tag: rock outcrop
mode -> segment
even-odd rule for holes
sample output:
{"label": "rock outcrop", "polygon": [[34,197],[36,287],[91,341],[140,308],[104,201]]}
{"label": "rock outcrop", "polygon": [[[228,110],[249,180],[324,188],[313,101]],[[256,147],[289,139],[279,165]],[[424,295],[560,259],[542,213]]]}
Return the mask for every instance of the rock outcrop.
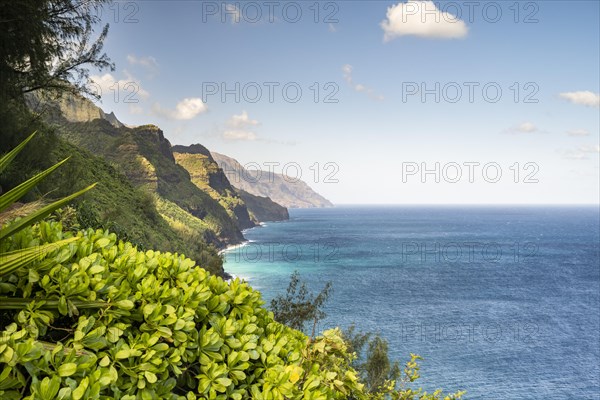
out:
{"label": "rock outcrop", "polygon": [[219,153],[211,152],[212,156],[234,187],[256,196],[267,197],[276,203],[288,208],[299,208],[330,207],[334,205],[331,202],[316,192],[306,183],[283,175],[266,171],[262,171],[259,177],[255,172],[246,170],[237,160]]}

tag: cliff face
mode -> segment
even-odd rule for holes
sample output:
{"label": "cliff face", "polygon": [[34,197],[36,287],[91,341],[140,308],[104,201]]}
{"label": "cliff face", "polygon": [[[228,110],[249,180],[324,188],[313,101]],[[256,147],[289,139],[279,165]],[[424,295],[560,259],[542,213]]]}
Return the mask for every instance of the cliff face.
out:
{"label": "cliff face", "polygon": [[116,117],[113,112],[107,114],[100,108],[91,101],[79,95],[65,95],[58,97],[47,94],[38,91],[30,93],[25,97],[28,105],[34,112],[43,113],[46,120],[57,121],[65,120],[69,122],[90,122],[97,119],[102,119],[107,121],[117,129],[124,126]]}
{"label": "cliff face", "polygon": [[169,142],[159,128],[153,125],[147,125],[130,128],[114,121],[88,100],[78,96],[67,96],[58,102],[50,102],[37,105],[47,110],[44,116],[48,122],[56,126],[60,135],[72,143],[93,153],[107,160],[118,172],[123,173],[136,188],[141,188],[153,196],[156,209],[165,220],[182,235],[199,235],[203,240],[220,248],[241,242],[243,237],[236,221],[232,220],[226,209],[208,194],[192,183],[189,173],[176,162]]}
{"label": "cliff face", "polygon": [[256,226],[256,221],[251,218],[245,203],[239,195],[231,185],[206,148],[198,144],[190,146],[173,146],[173,152],[176,162],[188,171],[192,181],[198,188],[207,193],[214,199],[220,203],[227,211],[229,215],[237,224],[240,229],[247,229]]}
{"label": "cliff face", "polygon": [[245,203],[252,217],[261,222],[276,221],[284,221],[289,220],[289,214],[287,208],[276,203],[267,197],[256,196],[245,191],[238,189],[238,192],[240,196]]}
{"label": "cliff face", "polygon": [[241,193],[231,185],[223,171],[218,165],[208,150],[202,145],[196,144],[189,146],[174,146],[173,149],[176,161],[189,172],[192,180],[199,188],[208,193],[222,205],[238,223],[241,229],[253,227],[258,222],[288,220],[289,216],[286,208],[275,203],[270,199],[263,197],[257,197],[245,192]]}
{"label": "cliff face", "polygon": [[256,196],[267,197],[276,203],[288,208],[297,208],[330,207],[334,205],[331,202],[311,189],[304,181],[296,181],[290,178],[280,174],[263,171],[258,179],[256,174],[245,169],[239,162],[232,158],[212,151],[211,155],[224,172],[232,185],[237,188]]}

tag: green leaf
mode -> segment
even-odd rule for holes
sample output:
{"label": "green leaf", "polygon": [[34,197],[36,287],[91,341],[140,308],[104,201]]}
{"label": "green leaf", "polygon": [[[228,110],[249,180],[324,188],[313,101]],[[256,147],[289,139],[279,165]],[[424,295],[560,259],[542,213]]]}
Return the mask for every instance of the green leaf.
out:
{"label": "green leaf", "polygon": [[38,282],[40,278],[38,272],[33,269],[29,269],[29,281],[30,283],[34,283]]}
{"label": "green leaf", "polygon": [[58,368],[58,372],[59,376],[63,377],[67,377],[73,375],[77,370],[77,364],[75,363],[67,363],[62,365]]}
{"label": "green leaf", "polygon": [[65,387],[61,389],[60,390],[56,399],[57,400],[66,400],[71,398],[72,389],[69,387]]}
{"label": "green leaf", "polygon": [[225,387],[228,387],[233,382],[228,378],[217,378],[216,381],[219,384]]}
{"label": "green leaf", "polygon": [[120,350],[115,354],[115,358],[118,359],[125,359],[130,357],[131,355],[131,350],[129,349],[122,349],[124,350]]}
{"label": "green leaf", "polygon": [[116,343],[124,332],[123,330],[117,327],[113,326],[113,327],[108,328],[106,337],[108,341],[112,343]]}
{"label": "green leaf", "polygon": [[50,204],[35,212],[19,220],[14,222],[0,230],[0,240],[1,240],[36,222],[45,217],[57,209],[71,202],[72,200],[88,191],[97,185],[93,184],[84,189],[60,200]]}
{"label": "green leaf", "polygon": [[63,315],[67,315],[68,312],[67,301],[65,296],[61,296],[59,300],[58,307],[58,309],[62,316]]}
{"label": "green leaf", "polygon": [[10,347],[7,347],[0,355],[0,363],[3,363],[8,364],[12,359],[14,354],[14,350]]}
{"label": "green leaf", "polygon": [[118,308],[126,310],[131,310],[134,306],[134,305],[133,301],[129,300],[125,299],[127,300],[123,300],[115,302],[115,304]]}
{"label": "green leaf", "polygon": [[51,173],[63,164],[69,159],[67,158],[38,174],[27,180],[1,196],[0,197],[0,211],[2,211],[11,205],[23,196]]}
{"label": "green leaf", "polygon": [[149,371],[145,371],[144,374],[145,377],[148,382],[152,384],[156,382],[157,380],[157,376],[153,373]]}
{"label": "green leaf", "polygon": [[72,392],[72,396],[73,400],[78,400],[82,399],[89,385],[89,379],[90,378],[87,377],[83,378],[78,387]]}
{"label": "green leaf", "polygon": [[78,236],[73,238],[65,239],[57,242],[29,248],[12,251],[0,255],[0,277],[8,274],[17,269],[27,265],[32,262],[43,258],[47,254],[69,243],[79,240]]}
{"label": "green leaf", "polygon": [[99,238],[95,243],[96,246],[100,248],[103,248],[109,245],[110,243],[110,239],[108,238]]}
{"label": "green leaf", "polygon": [[15,157],[26,145],[32,138],[36,135],[37,131],[35,131],[27,138],[11,151],[2,157],[0,159],[0,173],[2,173],[5,169]]}
{"label": "green leaf", "polygon": [[[108,356],[104,356],[99,362],[99,366],[103,367],[107,367],[110,363],[110,360]],[[110,331],[110,328],[109,329]]]}
{"label": "green leaf", "polygon": [[60,388],[61,379],[57,376],[53,376],[52,379],[45,377],[40,384],[39,393],[42,399],[46,400],[54,400]]}

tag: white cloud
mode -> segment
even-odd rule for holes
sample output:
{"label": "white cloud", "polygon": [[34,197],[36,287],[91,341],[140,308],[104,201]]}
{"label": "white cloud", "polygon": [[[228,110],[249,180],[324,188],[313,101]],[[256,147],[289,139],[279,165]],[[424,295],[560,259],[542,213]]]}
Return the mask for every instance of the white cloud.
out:
{"label": "white cloud", "polygon": [[576,149],[568,149],[563,152],[563,158],[574,160],[584,160],[588,159],[588,154],[600,154],[600,145],[586,145],[580,146]]}
{"label": "white cloud", "polygon": [[388,8],[386,15],[386,19],[379,24],[384,32],[384,41],[389,41],[397,37],[410,35],[428,38],[454,39],[467,37],[468,29],[465,23],[456,16],[443,10],[438,9],[433,1],[428,1],[410,0],[405,3],[399,3]]}
{"label": "white cloud", "polygon": [[352,75],[353,69],[352,65],[347,64],[342,67],[343,77],[346,82],[356,91],[365,93],[371,98],[375,100],[380,100],[378,101],[384,100],[384,96],[376,93],[374,90],[362,84],[355,83]]}
{"label": "white cloud", "polygon": [[139,65],[153,72],[155,72],[158,68],[158,64],[157,60],[153,57],[149,56],[145,57],[138,57],[131,54],[127,56],[127,60],[130,65]]}
{"label": "white cloud", "polygon": [[256,126],[259,125],[259,121],[250,119],[247,112],[243,111],[241,115],[233,115],[227,122],[227,126],[234,128],[244,128],[252,126]]}
{"label": "white cloud", "polygon": [[600,145],[586,145],[578,147],[578,150],[584,153],[592,153],[592,154],[596,153],[600,153]]}
{"label": "white cloud", "polygon": [[560,93],[561,97],[575,104],[588,106],[591,107],[596,107],[596,108],[600,107],[600,95],[589,91],[578,91],[574,92],[568,92]]}
{"label": "white cloud", "polygon": [[564,159],[575,160],[584,160],[588,159],[588,158],[585,153],[580,152],[573,150],[567,150],[563,152],[563,157]]}
{"label": "white cloud", "polygon": [[538,130],[536,126],[533,123],[529,122],[524,122],[517,127],[517,131],[525,133],[532,133],[537,131]]}
{"label": "white cloud", "polygon": [[223,132],[223,138],[229,140],[252,141],[256,140],[257,136],[254,132],[242,130],[227,130]]}
{"label": "white cloud", "polygon": [[125,79],[116,79],[112,74],[108,73],[101,75],[94,75],[90,76],[90,80],[96,85],[92,88],[94,92],[98,92],[103,99],[118,99],[117,102],[126,100],[131,103],[141,100],[146,100],[150,95],[147,91],[142,88],[139,80],[134,77],[126,70],[122,72],[125,74]]}
{"label": "white cloud", "polygon": [[566,133],[570,136],[589,136],[590,134],[590,132],[584,129],[574,129],[576,130],[571,130]]}
{"label": "white cloud", "polygon": [[250,141],[257,140],[258,137],[256,133],[250,130],[253,127],[260,125],[260,122],[249,117],[247,112],[244,110],[240,115],[233,115],[230,119],[226,121],[226,125],[229,129],[225,130],[222,135],[225,140],[237,140]]}
{"label": "white cloud", "polygon": [[230,16],[232,25],[233,24],[240,23],[244,18],[242,11],[236,4],[226,3],[223,12],[224,12],[226,17]]}
{"label": "white cloud", "polygon": [[504,133],[515,134],[526,134],[540,132],[536,125],[531,122],[523,122],[523,123],[505,130]]}
{"label": "white cloud", "polygon": [[103,74],[105,75],[90,75],[90,81],[94,84],[92,89],[94,93],[102,97],[111,92],[109,88],[113,86],[117,80],[115,78],[112,74],[108,73]]}
{"label": "white cloud", "polygon": [[158,103],[153,106],[153,112],[158,115],[171,119],[178,120],[190,120],[207,111],[207,105],[199,98],[185,98],[176,105],[175,110],[165,109],[161,107]]}

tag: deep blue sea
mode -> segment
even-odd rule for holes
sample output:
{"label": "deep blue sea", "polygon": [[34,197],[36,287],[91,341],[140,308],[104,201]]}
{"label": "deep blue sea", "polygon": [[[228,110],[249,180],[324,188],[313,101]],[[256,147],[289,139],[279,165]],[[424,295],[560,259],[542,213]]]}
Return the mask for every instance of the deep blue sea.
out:
{"label": "deep blue sea", "polygon": [[326,308],[327,318],[319,324],[320,331],[335,326],[346,327],[354,322],[359,330],[378,332],[388,340],[393,358],[405,362],[411,352],[423,356],[420,384],[426,389],[467,390],[466,399],[600,399],[600,311],[599,208],[593,207],[390,206],[386,207],[347,206],[325,209],[291,209],[288,222],[272,223],[244,232],[249,244],[226,252],[226,271],[247,280],[269,302],[272,297],[285,292],[291,273],[296,269],[316,292],[328,281],[333,281],[334,292]]}

